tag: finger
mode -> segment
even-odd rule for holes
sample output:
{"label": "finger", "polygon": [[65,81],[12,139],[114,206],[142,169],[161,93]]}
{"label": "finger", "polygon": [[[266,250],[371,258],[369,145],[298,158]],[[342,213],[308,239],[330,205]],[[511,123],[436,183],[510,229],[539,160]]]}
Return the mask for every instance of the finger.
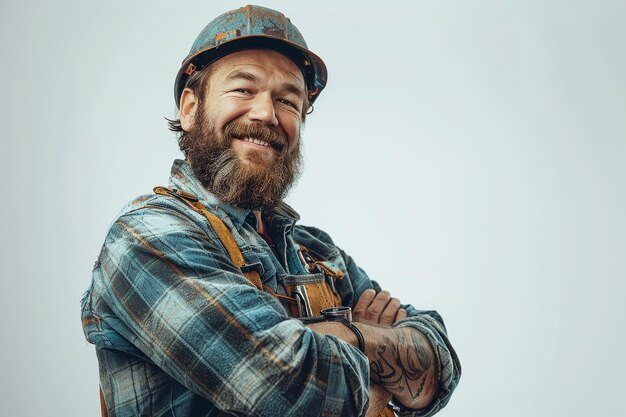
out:
{"label": "finger", "polygon": [[396,316],[395,321],[398,321],[403,319],[407,317],[407,311],[402,308],[400,308]]}
{"label": "finger", "polygon": [[366,317],[365,315],[366,320],[372,321],[378,323],[381,315],[391,298],[389,291],[382,291],[377,294],[375,298],[367,309]]}
{"label": "finger", "polygon": [[395,298],[391,298],[387,305],[381,313],[379,323],[385,325],[391,326],[395,321],[401,307],[401,303],[399,299]]}
{"label": "finger", "polygon": [[354,318],[361,318],[361,319],[365,318],[366,312],[368,308],[376,296],[376,292],[372,289],[368,289],[364,291],[355,305],[353,312]]}

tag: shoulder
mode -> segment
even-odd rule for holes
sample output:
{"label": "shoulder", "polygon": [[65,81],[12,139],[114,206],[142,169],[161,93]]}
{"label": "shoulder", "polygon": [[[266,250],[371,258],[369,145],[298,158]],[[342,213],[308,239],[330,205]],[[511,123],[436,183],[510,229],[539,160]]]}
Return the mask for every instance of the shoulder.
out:
{"label": "shoulder", "polygon": [[139,266],[143,269],[156,268],[167,265],[177,271],[210,267],[232,270],[232,264],[217,234],[210,226],[202,214],[197,212],[183,202],[173,197],[158,195],[143,195],[126,204],[111,225],[108,231],[97,262],[111,264],[111,270],[126,269]]}
{"label": "shoulder", "polygon": [[107,235],[107,242],[118,239],[123,235],[131,234],[148,238],[152,238],[173,233],[177,234],[204,231],[204,219],[202,215],[196,212],[178,199],[172,197],[154,194],[146,194],[138,197],[127,203],[116,216],[109,228]]}
{"label": "shoulder", "polygon": [[117,219],[123,218],[138,217],[159,218],[186,223],[203,223],[204,217],[202,214],[197,212],[177,198],[158,194],[146,194],[138,197],[127,203],[118,214]]}
{"label": "shoulder", "polygon": [[294,229],[294,237],[296,242],[306,247],[323,258],[328,258],[340,255],[340,249],[335,244],[333,240],[328,233],[316,227],[300,225],[296,225]]}
{"label": "shoulder", "polygon": [[295,225],[295,233],[305,236],[310,236],[310,237],[330,245],[335,245],[332,239],[328,233],[316,227],[303,225]]}

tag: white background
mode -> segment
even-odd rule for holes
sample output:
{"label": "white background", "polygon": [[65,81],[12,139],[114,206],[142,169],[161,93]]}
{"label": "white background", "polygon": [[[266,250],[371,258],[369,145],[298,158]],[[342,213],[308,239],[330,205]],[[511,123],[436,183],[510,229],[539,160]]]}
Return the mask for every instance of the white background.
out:
{"label": "white background", "polygon": [[[370,274],[398,297],[421,308],[435,308],[442,314],[464,367],[460,386],[441,416],[624,416],[625,331],[626,89],[626,3],[622,0],[425,1],[258,1],[284,12],[300,28],[311,48],[326,60],[330,79],[305,127],[305,174],[288,200],[302,215],[302,223],[325,228]],[[83,340],[78,305],[109,223],[126,201],[166,182],[172,160],[180,156],[174,135],[167,131],[164,116],[174,117],[173,82],[178,67],[201,28],[216,15],[244,4],[230,1],[120,1],[4,2],[0,5],[2,206],[0,321],[0,416],[94,416],[98,414],[97,365],[93,347]]]}

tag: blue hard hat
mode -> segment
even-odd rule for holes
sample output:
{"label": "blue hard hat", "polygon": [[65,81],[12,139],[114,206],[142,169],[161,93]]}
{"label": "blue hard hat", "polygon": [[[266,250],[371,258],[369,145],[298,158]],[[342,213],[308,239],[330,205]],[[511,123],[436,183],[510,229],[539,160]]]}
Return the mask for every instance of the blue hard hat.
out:
{"label": "blue hard hat", "polygon": [[175,95],[176,105],[179,106],[180,98],[190,76],[225,55],[238,51],[249,49],[270,49],[275,50],[283,54],[293,61],[301,70],[304,76],[307,87],[310,102],[313,103],[325,86],[327,81],[327,72],[326,67],[322,59],[309,50],[303,37],[297,28],[281,13],[268,8],[252,5],[247,6],[227,12],[217,17],[206,26],[198,36],[193,44],[189,53],[183,61],[175,82]]}

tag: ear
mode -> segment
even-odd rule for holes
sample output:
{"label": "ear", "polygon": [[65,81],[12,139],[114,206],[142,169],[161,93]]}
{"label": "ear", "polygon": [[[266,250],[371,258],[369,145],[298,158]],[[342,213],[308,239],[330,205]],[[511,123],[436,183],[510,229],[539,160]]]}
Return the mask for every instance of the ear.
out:
{"label": "ear", "polygon": [[180,119],[181,125],[184,131],[189,131],[191,128],[195,119],[195,114],[199,103],[193,91],[189,88],[185,88],[182,93],[180,101]]}

